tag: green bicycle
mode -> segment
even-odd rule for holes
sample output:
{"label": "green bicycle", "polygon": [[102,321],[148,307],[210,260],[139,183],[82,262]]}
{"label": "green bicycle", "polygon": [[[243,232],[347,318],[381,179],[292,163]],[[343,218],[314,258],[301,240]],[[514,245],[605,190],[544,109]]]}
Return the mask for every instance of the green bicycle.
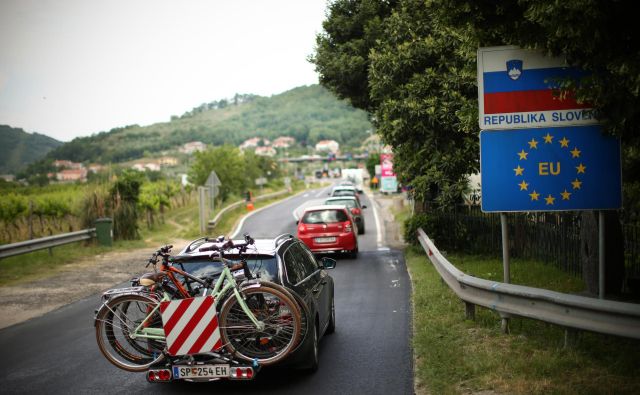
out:
{"label": "green bicycle", "polygon": [[[162,257],[160,270],[146,276],[144,285],[107,291],[104,296],[105,301],[96,313],[95,327],[98,346],[103,355],[114,365],[127,371],[141,372],[165,362],[171,363],[188,358],[222,357],[228,360],[240,359],[264,366],[279,362],[293,350],[300,340],[301,326],[301,311],[293,296],[282,286],[272,283],[253,279],[245,259],[236,264],[222,257],[224,250],[235,249],[244,252],[254,241],[246,235],[246,242],[240,244],[230,241],[219,247],[207,247],[207,251],[216,251],[220,255],[211,259],[223,263],[223,269],[216,281],[212,278],[199,278],[179,269],[171,263],[179,258],[169,256],[170,246],[162,247],[150,260],[155,265],[158,256]],[[162,308],[177,299],[187,299],[196,293],[213,298],[213,304],[220,334],[218,343],[211,350],[179,353],[171,352],[165,332],[167,323],[163,323]],[[244,279],[238,281],[232,272],[244,269]],[[206,322],[199,324],[204,327],[215,320],[209,316]],[[188,281],[185,285],[180,282],[175,275],[179,275]],[[201,289],[195,290],[190,286],[197,283]]]}

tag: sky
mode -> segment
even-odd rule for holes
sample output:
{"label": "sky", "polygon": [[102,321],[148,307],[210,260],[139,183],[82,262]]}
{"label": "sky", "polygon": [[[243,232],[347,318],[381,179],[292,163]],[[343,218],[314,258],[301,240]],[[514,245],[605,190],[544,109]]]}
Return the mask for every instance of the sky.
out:
{"label": "sky", "polygon": [[146,125],[168,121],[172,115],[181,115],[200,104],[231,97],[236,93],[270,96],[304,85],[318,84],[318,76],[308,58],[314,51],[315,37],[322,29],[327,0],[0,0],[0,123],[47,135],[63,142],[130,124]]}

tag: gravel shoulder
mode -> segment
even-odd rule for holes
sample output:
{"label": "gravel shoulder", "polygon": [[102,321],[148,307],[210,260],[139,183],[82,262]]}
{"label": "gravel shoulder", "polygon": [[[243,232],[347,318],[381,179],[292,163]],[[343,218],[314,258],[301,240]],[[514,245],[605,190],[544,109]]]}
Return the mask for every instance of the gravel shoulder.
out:
{"label": "gravel shoulder", "polygon": [[[112,252],[87,258],[74,263],[65,265],[61,271],[50,277],[16,285],[0,287],[0,329],[40,316],[66,305],[82,299],[102,292],[110,288],[146,271],[145,265],[149,257],[156,248],[145,248],[133,250]],[[172,244],[176,247],[186,245],[187,240],[175,240]]]}

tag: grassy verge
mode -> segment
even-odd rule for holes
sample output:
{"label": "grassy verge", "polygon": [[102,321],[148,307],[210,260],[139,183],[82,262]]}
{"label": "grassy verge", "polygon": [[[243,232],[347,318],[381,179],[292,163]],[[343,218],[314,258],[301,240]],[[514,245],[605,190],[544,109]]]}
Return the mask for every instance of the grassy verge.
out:
{"label": "grassy verge", "polygon": [[[48,250],[44,250],[0,260],[0,286],[12,285],[49,277],[61,271],[65,265],[89,257],[114,251],[123,251],[140,248],[160,246],[178,238],[188,239],[200,238],[197,200],[184,206],[167,212],[164,217],[164,223],[158,223],[150,229],[141,223],[140,228],[141,239],[130,241],[116,241],[112,247],[102,247],[92,243],[81,244],[77,243],[53,248],[50,256]],[[227,213],[216,227],[212,233],[228,235],[239,219],[247,213],[246,207],[242,206]],[[255,208],[259,208],[276,201],[283,199],[291,195],[284,195],[279,197],[254,203]],[[292,194],[304,189],[304,185],[294,183],[295,187]],[[264,193],[273,192],[265,189]]]}
{"label": "grassy verge", "polygon": [[[499,315],[488,309],[477,307],[475,321],[465,320],[464,304],[442,280],[420,246],[406,248],[405,256],[413,287],[414,332],[412,341],[414,349],[417,393],[450,394],[466,394],[471,393],[496,394],[640,394],[640,341],[593,333],[580,332],[576,343],[571,348],[564,348],[564,328],[534,320],[516,317],[511,318],[509,335],[501,332]],[[583,281],[551,266],[533,261],[513,259],[511,263],[511,277],[512,283],[568,293],[580,293],[584,287]],[[449,253],[446,258],[460,270],[476,277],[497,281],[502,281],[502,263],[500,258]],[[408,208],[394,208],[392,212],[399,223],[408,217]]]}
{"label": "grassy verge", "polygon": [[[414,324],[415,330],[413,342],[416,356],[416,375],[419,383],[432,393],[463,393],[487,390],[512,394],[626,394],[640,393],[640,342],[632,340],[591,333],[581,333],[577,345],[568,349],[563,348],[564,330],[560,327],[533,320],[514,317],[511,321],[511,335],[501,334],[499,315],[487,309],[477,308],[475,321],[464,320],[464,306],[460,299],[444,284],[421,248],[412,247],[406,250],[406,260],[413,279]],[[512,282],[564,292],[576,292],[582,289],[581,281],[553,268],[536,262],[515,260],[512,264]],[[446,258],[461,270],[478,277],[501,280],[501,260],[486,257],[452,254]]]}

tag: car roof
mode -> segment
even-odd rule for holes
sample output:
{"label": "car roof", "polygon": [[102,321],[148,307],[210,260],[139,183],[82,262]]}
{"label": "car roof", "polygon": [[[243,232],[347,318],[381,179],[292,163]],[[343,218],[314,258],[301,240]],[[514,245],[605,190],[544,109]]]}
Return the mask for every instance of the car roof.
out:
{"label": "car roof", "polygon": [[[266,255],[275,256],[277,250],[280,244],[276,244],[276,239],[256,239],[254,244],[248,247],[244,255]],[[199,249],[205,247],[210,247],[216,245],[220,246],[225,242],[219,243],[212,241],[206,241],[201,244],[195,246],[192,251],[188,251],[188,247],[186,247],[182,250],[177,255],[181,257],[209,257],[213,251],[206,251],[200,252]],[[234,250],[225,251],[225,255],[238,255],[238,249],[232,249]],[[234,243],[240,244],[246,242],[242,239],[233,239]]]}
{"label": "car roof", "polygon": [[338,185],[340,186],[336,186],[332,189],[335,191],[336,190],[354,190],[355,192],[356,188],[354,186]]}
{"label": "car roof", "polygon": [[325,202],[335,201],[344,200],[352,200],[357,202],[358,201],[356,197],[354,196],[336,196],[334,197],[330,197],[325,200]]}
{"label": "car roof", "polygon": [[305,208],[304,212],[315,211],[338,210],[336,209],[342,210],[346,210],[345,206],[343,205],[318,205],[316,206],[312,206]]}

